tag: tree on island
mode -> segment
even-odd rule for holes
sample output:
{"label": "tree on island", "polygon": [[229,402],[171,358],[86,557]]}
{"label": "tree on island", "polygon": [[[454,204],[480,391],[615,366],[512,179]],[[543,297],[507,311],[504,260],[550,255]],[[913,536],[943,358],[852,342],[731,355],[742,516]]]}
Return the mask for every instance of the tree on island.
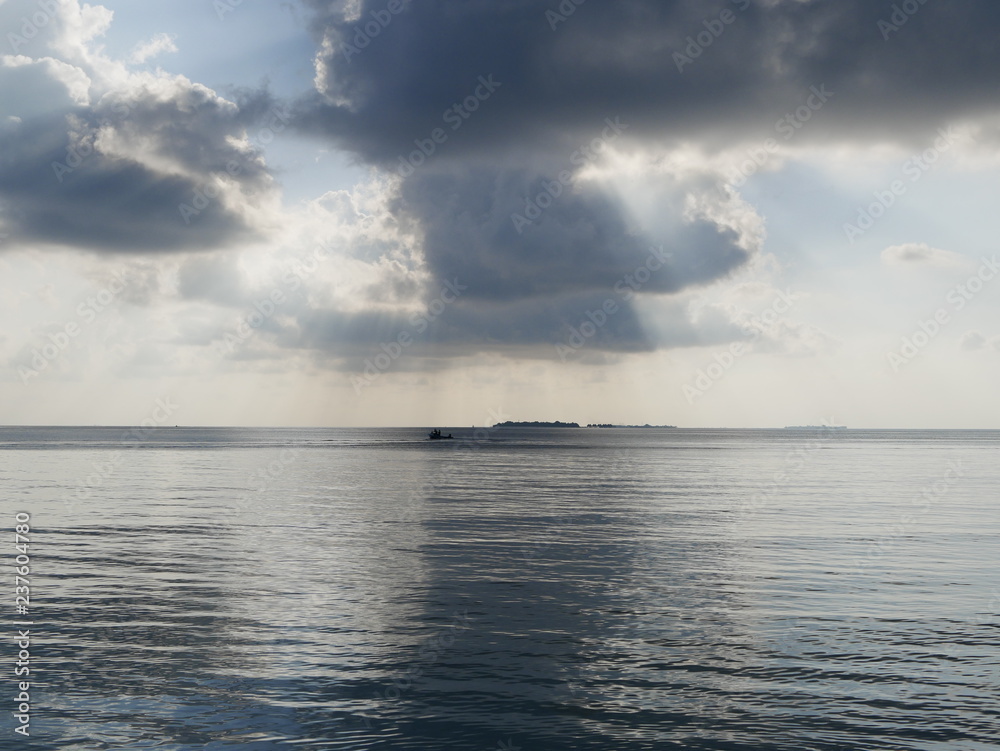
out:
{"label": "tree on island", "polygon": [[[581,426],[575,422],[566,422],[556,421],[552,422],[538,421],[507,421],[493,425],[493,428],[513,427],[528,428],[580,428]],[[670,429],[677,427],[673,425],[627,425],[605,424],[588,424],[586,428],[627,428]]]}
{"label": "tree on island", "polygon": [[494,428],[503,427],[520,427],[543,428],[580,428],[579,424],[575,422],[563,422],[559,421],[551,422],[534,421],[530,422],[525,422],[505,421],[507,422],[498,423],[493,426]]}

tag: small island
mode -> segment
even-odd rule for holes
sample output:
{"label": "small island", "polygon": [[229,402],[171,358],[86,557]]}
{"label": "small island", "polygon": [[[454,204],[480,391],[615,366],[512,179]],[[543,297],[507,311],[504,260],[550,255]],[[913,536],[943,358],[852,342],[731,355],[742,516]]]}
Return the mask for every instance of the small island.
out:
{"label": "small island", "polygon": [[[552,422],[542,421],[507,421],[492,425],[493,428],[581,428],[580,424],[576,422],[568,422],[556,421]],[[676,429],[676,425],[635,425],[609,424],[587,424],[585,428],[603,428],[607,429],[611,428],[626,429]]]}

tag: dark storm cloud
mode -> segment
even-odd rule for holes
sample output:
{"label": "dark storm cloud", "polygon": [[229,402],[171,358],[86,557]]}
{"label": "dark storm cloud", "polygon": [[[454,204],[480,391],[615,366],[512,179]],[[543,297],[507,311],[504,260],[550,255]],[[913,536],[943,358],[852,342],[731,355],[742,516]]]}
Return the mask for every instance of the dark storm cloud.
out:
{"label": "dark storm cloud", "polygon": [[[440,310],[433,306],[408,314],[387,314],[370,311],[353,312],[310,310],[299,314],[296,330],[287,330],[274,339],[281,348],[302,348],[330,352],[337,357],[353,358],[343,365],[348,369],[355,367],[363,358],[391,350],[402,336],[402,353],[424,358],[466,356],[479,352],[498,351],[525,356],[540,349],[547,357],[555,354],[555,344],[571,341],[574,330],[591,326],[587,313],[593,313],[601,323],[586,338],[586,349],[573,356],[578,360],[595,351],[628,352],[650,351],[660,346],[686,346],[709,343],[683,316],[656,340],[649,336],[631,306],[622,304],[620,296],[594,293],[532,298],[518,303],[460,299]],[[611,315],[599,314],[610,302]]]}
{"label": "dark storm cloud", "polygon": [[[438,279],[456,276],[469,286],[468,298],[508,300],[558,294],[608,291],[615,283],[644,264],[651,251],[649,240],[628,229],[619,206],[606,195],[595,189],[572,192],[566,187],[531,223],[517,225],[510,217],[525,211],[525,196],[550,195],[556,191],[553,181],[529,169],[455,168],[449,171],[420,171],[403,183],[398,204],[402,211],[419,217],[424,233],[424,247],[429,269]],[[657,236],[669,257],[642,288],[649,293],[675,292],[690,284],[711,282],[746,262],[749,254],[737,246],[737,234],[704,219],[681,224],[671,234]]]}
{"label": "dark storm cloud", "polygon": [[[242,214],[230,210],[222,200],[195,201],[221,175],[238,182],[249,195],[267,190],[269,178],[261,160],[227,143],[228,136],[239,137],[246,126],[261,118],[270,105],[264,95],[246,95],[241,104],[224,103],[201,86],[167,85],[159,91],[142,90],[106,96],[98,105],[4,123],[0,130],[0,218],[12,241],[51,243],[111,252],[179,251],[223,245],[250,233]],[[103,137],[126,144],[127,154],[109,153],[99,142]],[[198,206],[197,214],[183,215],[181,206]],[[177,170],[164,171],[162,163],[177,165]]]}
{"label": "dark storm cloud", "polygon": [[[563,181],[557,198],[548,189],[561,173],[577,175],[589,161],[572,158],[613,119],[628,128],[619,145],[625,150],[646,144],[698,143],[706,152],[774,134],[777,120],[802,105],[817,90],[837,101],[799,135],[799,140],[914,140],[948,121],[994,108],[1000,53],[994,34],[1000,27],[1000,5],[984,0],[960,3],[845,0],[718,0],[709,3],[660,0],[448,0],[336,2],[309,0],[319,41],[317,94],[298,103],[297,125],[326,136],[364,161],[403,176],[393,211],[421,233],[427,266],[437,281],[457,277],[469,286],[461,322],[439,330],[486,342],[525,344],[556,340],[564,324],[638,265],[651,245],[663,245],[673,256],[642,290],[643,294],[670,293],[722,278],[747,261],[749,243],[728,227],[687,210],[692,192],[726,203],[722,185],[681,177],[663,190],[660,224],[654,231],[634,227],[625,209],[593,182]],[[593,344],[606,349],[641,349],[699,337],[670,335],[651,343],[626,303],[626,313]],[[548,207],[524,222],[531,199],[545,192]],[[349,329],[375,342],[382,332],[353,324]]]}
{"label": "dark storm cloud", "polygon": [[[824,84],[837,93],[839,107],[826,119],[827,127],[853,136],[930,126],[957,115],[993,108],[1000,56],[994,37],[1000,26],[1000,6],[987,0],[954,3],[909,1],[898,4],[916,12],[894,14],[894,3],[865,0],[746,0],[706,2],[635,0],[572,2],[512,0],[413,2],[383,25],[387,0],[362,1],[358,20],[345,20],[341,4],[310,0],[316,11],[315,29],[329,43],[321,55],[321,84],[328,103],[314,102],[303,121],[371,161],[389,163],[439,122],[445,109],[469,95],[479,75],[492,75],[503,86],[449,144],[449,154],[495,152],[587,136],[590,125],[613,113],[631,124],[635,134],[657,137],[733,137],[756,125],[767,125],[813,86]],[[707,24],[721,33],[705,47],[697,43]],[[546,12],[575,7],[565,21],[554,21]],[[731,13],[732,23],[718,22],[723,12]],[[691,55],[689,65],[675,55]]]}

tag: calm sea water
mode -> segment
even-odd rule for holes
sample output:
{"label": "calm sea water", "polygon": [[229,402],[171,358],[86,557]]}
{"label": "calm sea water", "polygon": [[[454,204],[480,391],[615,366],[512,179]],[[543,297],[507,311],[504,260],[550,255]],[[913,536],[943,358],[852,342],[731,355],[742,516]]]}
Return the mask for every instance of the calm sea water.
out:
{"label": "calm sea water", "polygon": [[130,749],[584,749],[997,749],[1000,726],[1000,432],[595,430],[452,430],[459,441],[431,442],[418,430],[324,430],[1,428],[5,564],[13,562],[14,513],[31,514],[31,636],[30,742],[15,734],[13,577],[5,575],[2,748]]}

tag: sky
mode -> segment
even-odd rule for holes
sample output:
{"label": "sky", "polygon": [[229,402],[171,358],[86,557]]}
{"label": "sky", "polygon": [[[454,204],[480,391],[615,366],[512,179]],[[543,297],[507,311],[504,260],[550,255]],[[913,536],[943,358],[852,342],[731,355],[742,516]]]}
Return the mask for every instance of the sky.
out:
{"label": "sky", "polygon": [[1000,248],[996,239],[996,196],[1000,194],[999,6],[993,2],[833,0],[287,0],[0,1],[0,363],[0,423],[16,425],[462,426],[512,419],[737,428],[829,423],[860,428],[998,428],[1000,357]]}

